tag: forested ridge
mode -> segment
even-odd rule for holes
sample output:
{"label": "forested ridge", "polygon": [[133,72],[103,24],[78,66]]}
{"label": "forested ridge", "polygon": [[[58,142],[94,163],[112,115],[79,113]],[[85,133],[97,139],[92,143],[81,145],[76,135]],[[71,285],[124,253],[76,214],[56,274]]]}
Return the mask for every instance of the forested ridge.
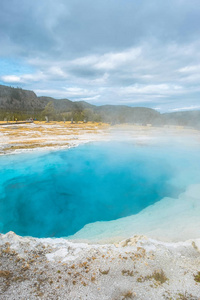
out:
{"label": "forested ridge", "polygon": [[155,126],[172,125],[189,126],[197,128],[200,128],[200,111],[190,111],[167,113],[162,114],[153,109],[144,107],[131,107],[123,105],[108,105],[96,106],[83,101],[78,101],[74,102],[68,99],[59,99],[59,100],[49,97],[39,97],[32,91],[0,85],[0,120],[25,120],[29,118],[40,120],[45,120],[45,117],[52,120],[61,121],[65,121],[72,120],[76,122],[81,121],[107,122],[112,124],[129,123],[144,125],[150,124]]}

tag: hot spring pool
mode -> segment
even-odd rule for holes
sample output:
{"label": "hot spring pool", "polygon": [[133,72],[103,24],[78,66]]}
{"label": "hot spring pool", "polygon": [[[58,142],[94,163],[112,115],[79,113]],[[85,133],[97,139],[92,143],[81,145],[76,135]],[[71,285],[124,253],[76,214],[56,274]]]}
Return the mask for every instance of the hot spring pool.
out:
{"label": "hot spring pool", "polygon": [[[174,146],[170,144],[141,146],[128,142],[106,142],[86,144],[75,148],[50,152],[41,152],[23,153],[15,155],[0,156],[0,233],[11,231],[23,236],[46,237],[62,237],[73,236],[70,238],[102,239],[113,235],[124,236],[131,234],[158,232],[163,226],[177,228],[176,221],[181,217],[184,225],[184,213],[180,210],[185,208],[188,215],[188,209],[180,195],[186,191],[190,185],[200,183],[200,152],[198,147],[191,147]],[[198,201],[193,203],[187,201],[195,215],[200,216]],[[198,186],[195,187],[194,195],[198,194]],[[116,220],[112,222],[97,222]]]}

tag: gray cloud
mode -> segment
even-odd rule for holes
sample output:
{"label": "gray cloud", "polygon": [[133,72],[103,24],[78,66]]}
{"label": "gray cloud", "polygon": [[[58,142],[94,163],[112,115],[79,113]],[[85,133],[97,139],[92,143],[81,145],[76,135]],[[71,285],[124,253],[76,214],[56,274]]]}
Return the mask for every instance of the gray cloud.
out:
{"label": "gray cloud", "polygon": [[39,95],[48,95],[60,98],[66,97],[75,100],[87,99],[90,103],[103,104],[108,103],[119,104],[140,105],[154,107],[158,107],[162,110],[190,107],[197,108],[199,101],[200,57],[199,53],[200,39],[200,5],[199,0],[171,0],[167,1],[151,0],[144,0],[140,1],[126,0],[95,1],[89,0],[57,0],[30,1],[24,0],[2,0],[0,14],[0,58],[21,60],[33,71],[28,73],[21,72],[15,73],[8,70],[0,77],[1,83],[17,85],[35,90]]}
{"label": "gray cloud", "polygon": [[39,1],[13,0],[1,0],[0,20],[1,36],[4,42],[11,40],[13,44],[18,46],[23,55],[32,53],[52,56],[59,53],[63,57],[74,54],[80,56],[80,52],[84,54],[91,52],[108,52],[109,49],[118,50],[125,48],[131,47],[147,39],[158,39],[164,43],[171,41],[175,41],[182,43],[195,39],[199,33],[199,20],[200,6],[199,1],[176,0],[164,1],[154,0],[150,1],[146,0],[139,1],[125,0],[96,1],[88,0],[84,1],[76,0],[60,0],[56,1],[48,0]]}

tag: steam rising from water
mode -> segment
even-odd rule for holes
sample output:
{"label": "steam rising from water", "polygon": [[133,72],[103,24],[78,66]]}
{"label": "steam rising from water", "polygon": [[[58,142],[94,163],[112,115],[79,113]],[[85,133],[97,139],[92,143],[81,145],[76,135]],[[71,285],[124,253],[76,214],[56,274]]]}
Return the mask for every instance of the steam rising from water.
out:
{"label": "steam rising from water", "polygon": [[180,194],[178,198],[169,198],[167,197],[162,199],[153,205],[148,207],[139,213],[128,217],[119,219],[115,221],[105,222],[98,222],[86,225],[83,229],[70,238],[72,239],[89,240],[93,242],[116,242],[126,238],[128,238],[136,234],[143,234],[155,239],[167,242],[176,242],[199,238],[200,234],[199,230],[200,226],[200,184],[192,185],[187,188],[186,192]]}
{"label": "steam rising from water", "polygon": [[[200,208],[200,201],[199,197],[200,191],[200,170],[199,166],[200,158],[199,147],[190,141],[189,147],[185,142],[178,145],[163,138],[152,143],[139,145],[131,141],[108,142],[89,144],[73,149],[46,153],[33,153],[2,157],[0,159],[1,172],[0,181],[0,231],[4,233],[11,230],[21,235],[28,235],[40,237],[57,237],[75,235],[71,238],[96,240],[114,240],[118,237],[123,238],[142,233],[159,239],[170,240],[186,239],[198,236]],[[99,221],[112,221],[110,222],[97,222]],[[93,222],[97,223],[86,225]]]}

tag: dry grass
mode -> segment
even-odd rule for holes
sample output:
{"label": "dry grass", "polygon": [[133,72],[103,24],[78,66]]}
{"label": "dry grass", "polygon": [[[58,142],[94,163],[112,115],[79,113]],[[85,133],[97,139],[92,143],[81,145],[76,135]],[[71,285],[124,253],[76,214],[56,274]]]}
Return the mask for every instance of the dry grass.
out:
{"label": "dry grass", "polygon": [[1,137],[0,144],[0,149],[4,152],[11,152],[18,149],[29,149],[49,147],[64,146],[68,146],[70,142],[71,142],[86,134],[105,134],[106,130],[109,128],[109,124],[97,123],[83,123],[71,124],[71,122],[52,122],[48,123],[35,121],[34,124],[29,124],[23,125],[15,124],[4,127],[0,125],[0,133]]}
{"label": "dry grass", "polygon": [[104,270],[99,269],[99,272],[104,275],[107,275],[109,273],[110,269]]}
{"label": "dry grass", "polygon": [[122,275],[125,276],[134,276],[134,275],[133,271],[127,270],[122,270]]}
{"label": "dry grass", "polygon": [[2,277],[8,279],[11,277],[12,277],[12,273],[11,272],[6,270],[7,271],[1,270],[0,271],[0,277]]}
{"label": "dry grass", "polygon": [[163,270],[159,270],[161,271],[154,271],[153,274],[148,278],[152,278],[154,279],[161,284],[165,283],[168,279],[165,274]]}
{"label": "dry grass", "polygon": [[200,272],[199,272],[195,275],[194,276],[194,280],[199,283],[200,283]]}
{"label": "dry grass", "polygon": [[132,291],[128,291],[124,294],[123,295],[123,300],[128,299],[133,299],[134,295],[133,295]]}
{"label": "dry grass", "polygon": [[162,270],[158,270],[154,271],[151,275],[144,276],[146,277],[141,276],[137,278],[137,282],[141,282],[141,283],[147,280],[149,280],[154,279],[156,283],[160,285],[161,284],[165,283],[168,279],[165,274],[163,270],[161,269]]}

